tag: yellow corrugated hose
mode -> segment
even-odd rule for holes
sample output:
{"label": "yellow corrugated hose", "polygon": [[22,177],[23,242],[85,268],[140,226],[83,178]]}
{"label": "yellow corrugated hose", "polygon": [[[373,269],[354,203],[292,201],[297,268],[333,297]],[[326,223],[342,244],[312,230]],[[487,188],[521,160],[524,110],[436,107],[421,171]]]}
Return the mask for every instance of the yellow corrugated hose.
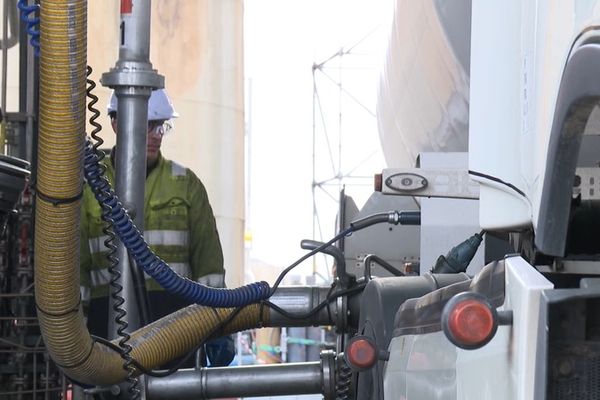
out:
{"label": "yellow corrugated hose", "polygon": [[[104,385],[122,382],[126,376],[122,359],[116,351],[93,341],[84,322],[79,289],[79,251],[80,201],[78,197],[82,190],[82,160],[85,131],[85,96],[87,45],[87,2],[83,0],[45,0],[41,6],[40,45],[40,125],[38,154],[35,247],[35,289],[37,312],[45,344],[52,358],[68,376],[82,383]],[[146,369],[155,368],[188,352],[206,339],[212,329],[231,313],[232,309],[211,309],[195,305],[179,311],[133,333],[130,343],[133,347],[132,356]],[[224,330],[223,334],[256,327],[260,321],[267,323],[267,312],[261,317],[261,306],[251,305],[243,309]]]}

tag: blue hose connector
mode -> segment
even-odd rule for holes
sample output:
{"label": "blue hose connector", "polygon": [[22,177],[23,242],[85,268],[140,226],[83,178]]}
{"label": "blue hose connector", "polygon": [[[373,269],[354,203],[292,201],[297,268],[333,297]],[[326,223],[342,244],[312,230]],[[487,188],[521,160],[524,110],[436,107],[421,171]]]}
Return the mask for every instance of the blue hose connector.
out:
{"label": "blue hose connector", "polygon": [[263,281],[250,284],[234,289],[211,288],[179,275],[170,268],[166,262],[158,257],[144,240],[142,235],[124,209],[110,185],[107,179],[103,176],[98,156],[94,151],[91,143],[86,141],[84,161],[84,175],[94,194],[99,203],[108,205],[111,209],[111,217],[114,223],[113,229],[128,250],[135,261],[144,271],[158,282],[161,287],[171,293],[179,295],[191,302],[210,307],[238,307],[247,305],[267,299],[270,295],[270,287],[268,283]]}

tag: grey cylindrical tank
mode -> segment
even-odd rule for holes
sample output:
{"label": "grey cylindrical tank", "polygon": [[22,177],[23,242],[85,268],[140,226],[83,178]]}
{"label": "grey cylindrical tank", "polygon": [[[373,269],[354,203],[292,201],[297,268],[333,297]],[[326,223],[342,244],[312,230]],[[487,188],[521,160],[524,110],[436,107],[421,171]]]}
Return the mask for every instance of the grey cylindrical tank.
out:
{"label": "grey cylindrical tank", "polygon": [[414,167],[419,152],[444,151],[467,151],[469,111],[469,79],[471,0],[397,0],[384,67],[381,77],[377,103],[377,117],[381,143],[388,167]]}

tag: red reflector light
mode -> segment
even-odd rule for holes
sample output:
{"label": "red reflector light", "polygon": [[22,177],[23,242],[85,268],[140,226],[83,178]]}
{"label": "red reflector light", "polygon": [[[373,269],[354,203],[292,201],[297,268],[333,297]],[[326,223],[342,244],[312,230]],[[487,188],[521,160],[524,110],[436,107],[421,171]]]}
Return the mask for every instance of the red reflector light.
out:
{"label": "red reflector light", "polygon": [[467,344],[477,344],[485,340],[491,334],[494,324],[494,320],[491,311],[483,304],[475,300],[468,300],[460,303],[452,310],[448,320],[448,328],[455,338],[460,341]]}
{"label": "red reflector light", "polygon": [[345,356],[346,360],[351,367],[361,370],[370,368],[375,365],[378,359],[378,352],[373,342],[365,337],[358,336],[350,340],[345,351]]}
{"label": "red reflector light", "polygon": [[444,308],[442,319],[442,327],[446,335],[450,341],[459,347],[466,349],[474,349],[482,347],[492,339],[497,329],[498,323],[498,319],[496,311],[490,304],[485,297],[472,293],[462,293],[452,298]]}

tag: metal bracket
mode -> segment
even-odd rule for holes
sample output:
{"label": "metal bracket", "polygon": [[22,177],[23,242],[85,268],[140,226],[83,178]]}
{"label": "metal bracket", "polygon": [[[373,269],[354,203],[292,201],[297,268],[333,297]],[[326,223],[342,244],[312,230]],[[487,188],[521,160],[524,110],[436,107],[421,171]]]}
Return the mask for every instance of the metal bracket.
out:
{"label": "metal bracket", "polygon": [[322,393],[324,397],[324,400],[332,400],[335,398],[336,374],[336,360],[335,362],[336,357],[335,352],[329,350],[325,350],[320,353],[320,357],[322,370]]}
{"label": "metal bracket", "polygon": [[[389,168],[382,171],[381,178],[381,192],[385,194],[424,197],[479,199],[479,186],[475,181],[471,180],[467,170],[438,170],[415,168]],[[581,200],[600,200],[600,167],[582,167],[576,169],[573,191],[573,196],[581,196]]]}
{"label": "metal bracket", "polygon": [[555,259],[551,265],[543,265],[535,267],[541,272],[574,274],[593,275],[600,275],[600,262],[596,260],[577,260],[559,259]]}
{"label": "metal bracket", "polygon": [[575,178],[573,190],[573,195],[576,196],[580,195],[582,200],[596,200],[600,199],[600,168],[596,167],[588,168],[577,168],[575,174]]}
{"label": "metal bracket", "polygon": [[478,183],[470,179],[469,175],[467,170],[438,170],[414,168],[389,168],[382,171],[382,179],[381,192],[385,194],[424,197],[457,198],[464,199],[479,199],[479,187]]}

